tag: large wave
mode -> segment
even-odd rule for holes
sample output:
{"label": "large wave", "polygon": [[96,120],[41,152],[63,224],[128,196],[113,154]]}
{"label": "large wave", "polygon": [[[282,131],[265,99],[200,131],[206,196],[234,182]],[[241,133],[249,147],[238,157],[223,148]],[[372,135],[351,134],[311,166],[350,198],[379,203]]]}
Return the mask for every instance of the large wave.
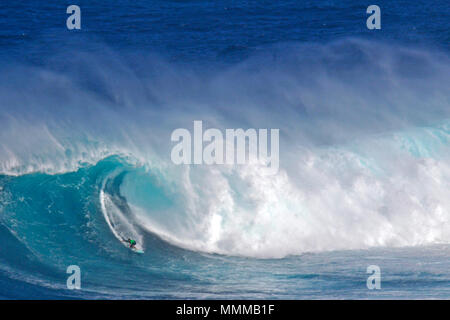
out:
{"label": "large wave", "polygon": [[[2,224],[41,261],[56,263],[76,254],[72,250],[119,252],[124,249],[110,231],[122,228],[121,234],[130,233],[147,247],[145,238],[152,234],[174,245],[196,251],[266,258],[277,258],[314,251],[366,248],[376,246],[410,246],[450,242],[450,201],[448,196],[450,172],[449,146],[450,130],[449,57],[446,53],[351,39],[328,44],[284,45],[268,49],[237,65],[185,65],[170,63],[155,55],[138,58],[130,54],[115,54],[105,49],[101,56],[95,53],[75,54],[67,63],[56,56],[40,67],[19,66],[16,62],[2,68],[0,79],[1,122],[0,141],[0,189]],[[259,165],[219,166],[175,166],[170,159],[170,133],[177,128],[192,128],[193,120],[203,120],[208,128],[280,128],[280,172],[275,176],[266,176]]]}

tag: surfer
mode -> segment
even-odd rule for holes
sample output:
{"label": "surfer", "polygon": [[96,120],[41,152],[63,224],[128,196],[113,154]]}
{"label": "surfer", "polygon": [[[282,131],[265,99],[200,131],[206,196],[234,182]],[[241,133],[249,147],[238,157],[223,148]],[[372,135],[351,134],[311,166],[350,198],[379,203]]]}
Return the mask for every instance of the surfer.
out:
{"label": "surfer", "polygon": [[130,248],[133,249],[135,248],[136,244],[137,244],[135,240],[128,238],[126,241],[123,237],[123,241],[128,243],[130,244]]}

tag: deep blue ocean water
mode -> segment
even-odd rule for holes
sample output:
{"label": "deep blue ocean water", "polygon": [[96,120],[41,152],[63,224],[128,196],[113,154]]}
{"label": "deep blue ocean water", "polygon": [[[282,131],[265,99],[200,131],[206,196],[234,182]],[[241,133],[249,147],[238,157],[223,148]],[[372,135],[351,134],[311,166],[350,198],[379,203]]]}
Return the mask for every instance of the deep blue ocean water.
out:
{"label": "deep blue ocean water", "polygon": [[[165,299],[169,298],[276,299],[363,299],[450,298],[450,56],[450,5],[448,1],[212,1],[29,1],[3,1],[0,5],[0,219],[0,299]],[[280,128],[280,171],[275,177],[265,177],[256,166],[175,166],[170,159],[170,133],[177,128],[192,128],[194,119],[211,128]],[[67,7],[70,3],[81,6],[81,30],[66,30]],[[381,9],[381,30],[366,29],[366,7],[376,3]],[[81,267],[81,290],[69,290],[66,286],[68,265]],[[381,290],[369,290],[366,285],[368,265],[380,266]],[[140,256],[125,247],[117,236],[134,237],[145,253]]]}

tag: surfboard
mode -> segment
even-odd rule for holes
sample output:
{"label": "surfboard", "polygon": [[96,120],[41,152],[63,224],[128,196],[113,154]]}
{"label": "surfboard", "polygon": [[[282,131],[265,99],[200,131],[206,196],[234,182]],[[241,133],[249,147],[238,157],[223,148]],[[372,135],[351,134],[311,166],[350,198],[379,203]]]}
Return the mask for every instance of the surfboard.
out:
{"label": "surfboard", "polygon": [[144,254],[144,251],[140,249],[136,248],[130,248],[132,251],[138,254]]}

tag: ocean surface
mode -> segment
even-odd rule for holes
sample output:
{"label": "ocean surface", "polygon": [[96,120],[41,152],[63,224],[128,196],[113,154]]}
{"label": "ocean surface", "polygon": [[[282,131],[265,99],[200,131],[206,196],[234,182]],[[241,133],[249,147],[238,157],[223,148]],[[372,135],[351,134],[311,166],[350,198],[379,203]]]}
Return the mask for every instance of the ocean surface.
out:
{"label": "ocean surface", "polygon": [[[71,1],[81,8],[81,30],[67,30],[67,1],[1,1],[0,8],[0,299],[425,299],[450,299],[450,4],[448,0],[420,1],[198,1]],[[277,175],[266,176],[260,165],[175,165],[171,160],[171,133],[178,128],[193,129],[193,120],[201,120],[207,128],[280,128],[280,167]],[[366,26],[368,4],[381,7],[381,30],[369,30]],[[68,266],[77,265],[81,272],[81,290],[67,289]],[[379,266],[380,289],[368,290],[368,266]],[[130,251],[119,238],[135,238],[144,255]]]}

